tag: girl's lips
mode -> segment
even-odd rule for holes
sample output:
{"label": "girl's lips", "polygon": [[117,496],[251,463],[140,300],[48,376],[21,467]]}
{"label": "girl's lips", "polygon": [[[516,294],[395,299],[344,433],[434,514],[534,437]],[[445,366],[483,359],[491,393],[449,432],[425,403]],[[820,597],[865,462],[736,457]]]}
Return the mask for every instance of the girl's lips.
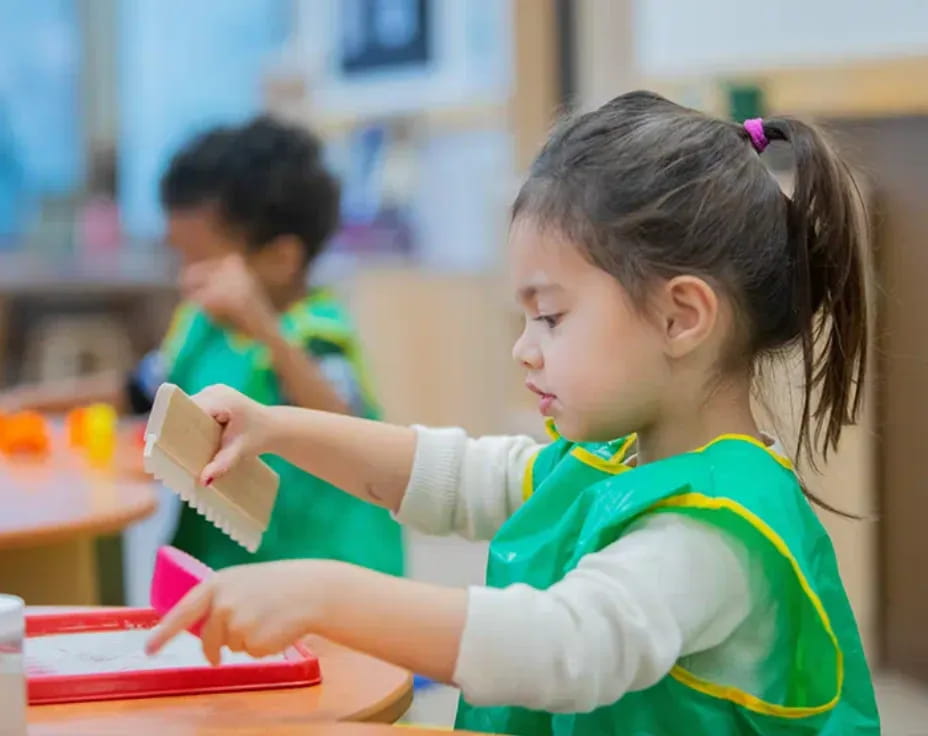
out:
{"label": "girl's lips", "polygon": [[553,403],[558,399],[556,395],[544,392],[531,382],[525,382],[528,389],[539,396],[539,410],[542,415],[547,416],[551,415],[551,410]]}
{"label": "girl's lips", "polygon": [[539,412],[544,416],[550,416],[552,413],[552,406],[557,397],[550,395],[542,395],[539,401]]}

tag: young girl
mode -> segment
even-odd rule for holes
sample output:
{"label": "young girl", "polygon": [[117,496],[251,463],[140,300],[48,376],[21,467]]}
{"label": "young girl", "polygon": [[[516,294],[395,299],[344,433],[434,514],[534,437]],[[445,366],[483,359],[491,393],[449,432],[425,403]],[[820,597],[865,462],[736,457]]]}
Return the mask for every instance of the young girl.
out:
{"label": "young girl", "polygon": [[[677,106],[654,94],[636,91],[562,125],[542,150],[515,204],[510,242],[515,291],[525,311],[525,329],[514,349],[555,439],[541,448],[525,438],[467,439],[460,430],[395,427],[315,411],[263,407],[225,387],[207,388],[196,401],[226,426],[221,447],[201,479],[208,485],[244,454],[276,452],[356,496],[391,509],[401,521],[434,534],[455,532],[473,539],[492,539],[486,586],[463,591],[392,578],[342,563],[311,560],[226,569],[190,593],[151,637],[150,652],[202,617],[204,652],[216,663],[222,646],[259,656],[275,652],[311,630],[462,688],[459,728],[529,736],[577,734],[877,734],[880,728],[867,666],[830,543],[781,447],[758,429],[749,399],[756,359],[797,342],[803,350],[806,380],[801,439],[828,451],[856,413],[866,345],[863,243],[858,196],[846,168],[812,127],[787,118],[732,124]],[[786,141],[796,154],[795,191],[787,198],[758,157],[770,140]]]}

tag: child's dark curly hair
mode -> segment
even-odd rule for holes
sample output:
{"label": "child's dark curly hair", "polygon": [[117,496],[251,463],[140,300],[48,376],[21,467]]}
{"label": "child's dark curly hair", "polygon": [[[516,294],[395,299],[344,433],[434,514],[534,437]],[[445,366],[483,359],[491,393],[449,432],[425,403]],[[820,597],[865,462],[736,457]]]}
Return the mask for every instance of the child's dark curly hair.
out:
{"label": "child's dark curly hair", "polygon": [[291,235],[298,237],[304,246],[307,264],[316,258],[338,224],[339,208],[339,185],[323,164],[321,142],[310,131],[267,117],[261,117],[240,126],[214,128],[194,138],[173,157],[161,181],[160,192],[162,205],[170,212],[208,205],[215,206],[224,223],[244,235],[250,247],[258,250],[278,236]]}

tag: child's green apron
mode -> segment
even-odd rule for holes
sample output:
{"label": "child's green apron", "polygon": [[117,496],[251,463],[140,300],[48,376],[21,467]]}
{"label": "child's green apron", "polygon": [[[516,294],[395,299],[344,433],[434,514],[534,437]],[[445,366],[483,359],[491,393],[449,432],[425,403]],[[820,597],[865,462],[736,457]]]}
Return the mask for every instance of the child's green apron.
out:
{"label": "child's green apron", "polygon": [[[403,571],[403,552],[400,528],[385,510],[355,498],[273,455],[264,458],[279,474],[281,483],[272,518],[257,553],[250,554],[184,503],[173,543],[215,569],[240,564],[291,558],[327,558],[347,561],[399,576]],[[178,310],[162,350],[170,365],[169,379],[190,394],[216,383],[227,384],[258,401],[269,405],[285,403],[265,347],[218,327],[200,310],[185,304]],[[352,363],[365,394],[368,418],[373,418],[377,412],[369,391],[352,329],[343,312],[325,291],[315,291],[281,315],[281,328],[288,339],[319,357],[327,351],[338,351]]]}
{"label": "child's green apron", "polygon": [[491,543],[486,582],[495,588],[521,582],[543,590],[563,578],[585,555],[597,552],[621,537],[631,522],[643,514],[670,511],[688,514],[733,533],[763,559],[770,586],[781,595],[777,609],[776,648],[760,666],[756,682],[774,683],[768,692],[747,692],[736,682],[714,682],[700,676],[701,655],[683,658],[663,680],[647,690],[627,694],[617,702],[588,713],[555,714],[510,707],[477,708],[462,700],[456,727],[475,731],[530,736],[609,736],[707,736],[821,734],[843,736],[879,734],[879,722],[870,677],[854,619],[841,583],[831,542],[802,493],[789,461],[776,455],[751,438],[725,435],[703,449],[632,469],[622,463],[631,440],[582,445],[559,439],[539,452],[527,472],[525,486],[526,503],[505,523]]}

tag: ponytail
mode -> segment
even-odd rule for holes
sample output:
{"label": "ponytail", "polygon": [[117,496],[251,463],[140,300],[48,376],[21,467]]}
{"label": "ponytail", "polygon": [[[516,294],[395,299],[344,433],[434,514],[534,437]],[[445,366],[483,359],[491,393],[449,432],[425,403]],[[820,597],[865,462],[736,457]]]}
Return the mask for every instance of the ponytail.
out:
{"label": "ponytail", "polygon": [[834,152],[824,136],[813,127],[791,118],[774,118],[763,121],[763,134],[770,140],[788,141],[795,155],[795,182],[787,209],[788,247],[793,260],[792,308],[802,356],[804,390],[796,452],[803,450],[814,468],[817,450],[824,461],[837,446],[843,427],[856,421],[860,409],[868,353],[868,313],[865,261],[869,238],[863,199],[847,165]]}

